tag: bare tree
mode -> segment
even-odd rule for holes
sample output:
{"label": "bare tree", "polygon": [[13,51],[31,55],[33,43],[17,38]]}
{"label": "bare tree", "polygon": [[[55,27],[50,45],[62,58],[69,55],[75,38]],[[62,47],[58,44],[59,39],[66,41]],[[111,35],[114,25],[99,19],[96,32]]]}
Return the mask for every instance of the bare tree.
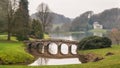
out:
{"label": "bare tree", "polygon": [[43,33],[45,33],[47,29],[50,25],[50,20],[51,22],[52,17],[50,17],[50,10],[47,4],[43,3],[41,3],[38,7],[38,9],[37,7],[38,15],[37,16],[40,21],[41,21]]}
{"label": "bare tree", "polygon": [[14,21],[14,16],[15,12],[18,7],[17,4],[18,6],[18,0],[5,0],[6,2],[6,6],[7,12],[6,10],[7,20],[7,28],[8,36],[7,40],[11,40],[10,36],[11,38],[11,36],[13,25],[12,25]]}
{"label": "bare tree", "polygon": [[110,37],[113,42],[113,43],[117,43],[115,44],[120,45],[120,31],[117,29],[112,29],[111,34],[110,32]]}

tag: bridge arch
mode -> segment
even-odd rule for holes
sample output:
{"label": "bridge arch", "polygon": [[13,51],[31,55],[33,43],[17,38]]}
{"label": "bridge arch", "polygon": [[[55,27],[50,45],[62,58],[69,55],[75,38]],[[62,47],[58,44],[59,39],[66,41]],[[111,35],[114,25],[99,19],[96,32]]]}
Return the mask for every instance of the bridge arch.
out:
{"label": "bridge arch", "polygon": [[58,45],[55,43],[51,43],[48,45],[48,49],[50,53],[54,55],[58,53]]}
{"label": "bridge arch", "polygon": [[60,50],[63,55],[65,55],[69,53],[69,46],[66,44],[64,43],[60,45],[61,47],[61,49]]}

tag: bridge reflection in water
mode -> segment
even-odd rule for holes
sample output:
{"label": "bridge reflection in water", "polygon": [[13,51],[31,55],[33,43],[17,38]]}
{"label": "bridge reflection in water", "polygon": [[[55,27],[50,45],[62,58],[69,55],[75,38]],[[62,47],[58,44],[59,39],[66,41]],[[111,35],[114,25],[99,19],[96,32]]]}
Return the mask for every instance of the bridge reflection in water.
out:
{"label": "bridge reflection in water", "polygon": [[78,58],[78,54],[77,49],[78,42],[76,41],[60,40],[39,40],[35,41],[26,41],[25,44],[26,42],[28,52],[34,56],[38,58],[35,62],[30,65],[53,65],[68,64],[79,64],[81,63]]}

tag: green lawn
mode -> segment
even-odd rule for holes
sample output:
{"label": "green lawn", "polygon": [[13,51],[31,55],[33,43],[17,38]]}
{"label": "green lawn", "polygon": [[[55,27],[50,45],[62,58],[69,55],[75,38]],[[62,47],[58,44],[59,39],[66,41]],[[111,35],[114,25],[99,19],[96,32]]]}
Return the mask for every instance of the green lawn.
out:
{"label": "green lawn", "polygon": [[[7,35],[0,35],[0,40],[7,40]],[[17,37],[12,36],[11,39],[13,41],[17,41],[16,38]]]}
{"label": "green lawn", "polygon": [[104,29],[92,29],[94,30],[90,30],[90,32],[95,32],[106,33],[108,31]]}
{"label": "green lawn", "polygon": [[15,63],[19,63],[31,61],[33,60],[33,56],[32,56],[26,52],[25,52],[24,48],[25,48],[23,43],[22,42],[8,41],[0,41],[0,60],[2,60],[2,62],[6,64]]}

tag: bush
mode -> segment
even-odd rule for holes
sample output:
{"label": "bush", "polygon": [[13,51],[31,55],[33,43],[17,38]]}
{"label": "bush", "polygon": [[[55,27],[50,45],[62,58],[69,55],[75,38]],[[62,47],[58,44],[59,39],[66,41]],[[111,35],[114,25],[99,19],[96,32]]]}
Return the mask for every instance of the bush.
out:
{"label": "bush", "polygon": [[111,43],[112,44],[110,39],[106,37],[102,37],[94,36],[89,36],[91,37],[87,37],[81,40],[79,43],[78,49],[80,50],[83,49],[81,50],[90,49],[95,49],[102,48],[111,47]]}
{"label": "bush", "polygon": [[17,40],[20,41],[28,40],[30,39],[26,36],[20,35],[20,34],[16,36]]}
{"label": "bush", "polygon": [[44,34],[42,33],[40,33],[38,37],[39,39],[43,39],[44,38]]}

